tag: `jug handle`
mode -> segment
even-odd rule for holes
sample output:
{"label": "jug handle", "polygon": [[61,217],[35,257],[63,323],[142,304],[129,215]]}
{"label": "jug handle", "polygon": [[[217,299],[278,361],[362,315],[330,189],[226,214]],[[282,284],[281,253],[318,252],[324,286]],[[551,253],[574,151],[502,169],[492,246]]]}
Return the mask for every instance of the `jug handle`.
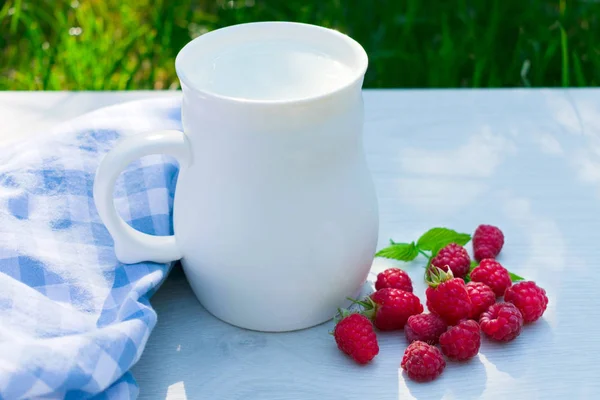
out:
{"label": "jug handle", "polygon": [[176,130],[164,130],[162,131],[144,133],[124,138],[107,154],[101,162],[96,172],[93,189],[94,201],[100,218],[113,238],[116,257],[120,262],[129,264],[144,261],[151,261],[161,263],[171,262],[180,259],[182,255],[177,245],[175,235],[165,236],[156,236],[147,234],[134,229],[123,220],[115,208],[113,192],[115,183],[119,175],[131,162],[144,156],[155,154],[165,154],[175,157],[179,163],[181,170],[191,164],[191,153],[189,143],[184,133]]}

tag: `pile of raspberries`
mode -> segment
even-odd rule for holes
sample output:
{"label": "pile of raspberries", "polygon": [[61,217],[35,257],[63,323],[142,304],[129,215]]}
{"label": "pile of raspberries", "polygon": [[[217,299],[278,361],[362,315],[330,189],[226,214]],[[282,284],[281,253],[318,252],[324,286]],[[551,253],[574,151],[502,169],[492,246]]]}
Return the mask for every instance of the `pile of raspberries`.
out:
{"label": "pile of raspberries", "polygon": [[[426,273],[426,306],[430,313],[423,313],[424,308],[419,299],[413,292],[412,281],[406,272],[397,268],[391,268],[379,273],[375,286],[376,291],[362,301],[355,301],[361,308],[359,312],[340,311],[333,334],[338,348],[360,364],[367,364],[380,352],[374,327],[381,331],[404,330],[408,345],[400,365],[409,377],[418,382],[430,381],[440,376],[446,366],[446,359],[461,362],[471,359],[479,353],[482,331],[489,340],[508,343],[518,337],[524,323],[531,323],[539,319],[546,309],[548,302],[545,290],[530,281],[512,282],[509,273],[495,258],[500,252],[504,243],[504,235],[498,228],[490,225],[479,225],[473,236],[473,254],[479,265],[471,271],[471,260],[465,248],[454,243],[447,245],[432,259]],[[502,296],[504,301],[497,301]]]}

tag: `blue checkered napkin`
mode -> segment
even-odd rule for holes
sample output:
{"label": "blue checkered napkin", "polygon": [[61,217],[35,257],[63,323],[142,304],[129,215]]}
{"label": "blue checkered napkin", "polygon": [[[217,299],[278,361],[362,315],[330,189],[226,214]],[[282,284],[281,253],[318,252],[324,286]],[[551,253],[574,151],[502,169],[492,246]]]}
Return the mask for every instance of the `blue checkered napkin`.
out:
{"label": "blue checkered napkin", "polygon": [[[151,263],[124,265],[116,261],[111,237],[100,221],[92,197],[93,178],[99,161],[119,137],[156,129],[181,129],[179,100],[159,100],[129,103],[97,111],[29,141],[0,149],[0,399],[42,398],[85,398],[120,399],[137,397],[138,389],[128,369],[139,359],[157,316],[147,300],[167,275],[170,265]],[[118,181],[115,191],[116,205],[123,216],[133,227],[150,234],[172,234],[171,213],[177,166],[173,160],[163,156],[149,156],[131,165]]]}

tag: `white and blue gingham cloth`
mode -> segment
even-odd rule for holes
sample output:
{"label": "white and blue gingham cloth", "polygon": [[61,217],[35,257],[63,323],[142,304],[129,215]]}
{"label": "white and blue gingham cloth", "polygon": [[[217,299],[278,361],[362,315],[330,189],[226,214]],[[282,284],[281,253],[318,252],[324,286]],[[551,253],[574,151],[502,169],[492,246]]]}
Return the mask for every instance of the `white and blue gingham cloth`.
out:
{"label": "white and blue gingham cloth", "polygon": [[[170,265],[146,262],[132,265],[121,264],[115,258],[112,239],[98,217],[92,197],[93,180],[98,163],[119,137],[156,129],[181,129],[179,100],[161,99],[129,103],[96,111],[31,140],[0,149],[0,399],[44,398],[93,399],[125,399],[137,397],[138,388],[128,369],[139,359],[156,320],[156,314],[149,304],[149,298],[168,273]],[[171,214],[175,182],[178,170],[175,161],[163,156],[148,156],[131,165],[122,175],[115,188],[116,205],[122,216],[134,227],[146,233],[161,235],[172,234]]]}

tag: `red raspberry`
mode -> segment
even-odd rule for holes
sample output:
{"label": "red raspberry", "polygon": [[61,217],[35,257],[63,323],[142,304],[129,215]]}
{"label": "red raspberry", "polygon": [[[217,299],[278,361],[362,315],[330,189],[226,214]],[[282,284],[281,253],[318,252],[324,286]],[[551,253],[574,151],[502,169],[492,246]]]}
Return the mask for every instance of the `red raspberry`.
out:
{"label": "red raspberry", "polygon": [[471,312],[472,306],[464,281],[459,278],[453,278],[452,271],[445,272],[437,267],[430,267],[428,271],[426,280],[429,286],[426,290],[427,304],[429,311],[438,315],[449,325],[453,325],[462,319],[468,318]]}
{"label": "red raspberry", "polygon": [[372,320],[374,325],[379,329],[384,331],[397,330],[402,329],[410,316],[422,313],[423,307],[418,297],[412,293],[393,288],[384,288],[375,292],[369,297],[361,302],[356,302],[366,308],[362,313]]}
{"label": "red raspberry", "polygon": [[471,319],[478,320],[481,314],[488,309],[491,305],[495,304],[496,300],[496,296],[490,287],[480,282],[474,282],[472,281],[466,284],[467,291],[471,300],[472,304],[472,309],[470,317]]}
{"label": "red raspberry", "polygon": [[523,318],[521,313],[518,308],[511,303],[498,303],[488,307],[490,308],[481,315],[479,322],[481,329],[486,335],[492,339],[503,342],[507,342],[513,340],[520,334],[523,323]]}
{"label": "red raspberry", "polygon": [[480,334],[480,328],[477,322],[470,320],[460,321],[458,325],[448,328],[448,330],[440,336],[439,341],[442,352],[451,360],[460,361],[465,361],[475,356],[479,350],[481,341]]}
{"label": "red raspberry", "polygon": [[419,382],[425,382],[433,380],[439,376],[443,371],[446,365],[443,356],[439,349],[426,343],[419,341],[415,341],[408,346],[405,352],[400,366],[405,370],[409,378]]}
{"label": "red raspberry", "polygon": [[421,341],[433,345],[438,343],[440,335],[446,331],[447,325],[440,317],[434,314],[420,314],[410,316],[404,329],[406,337],[409,343],[416,341]]}
{"label": "red raspberry", "polygon": [[471,300],[464,281],[459,278],[454,278],[452,274],[452,270],[445,272],[438,268],[434,267],[430,267],[428,271],[426,281],[429,286],[425,292],[427,299],[427,308],[433,313],[438,315],[449,325],[453,325],[462,319],[467,318],[471,315]]}
{"label": "red raspberry", "polygon": [[404,271],[398,268],[390,268],[382,272],[377,275],[377,280],[375,284],[375,289],[378,290],[385,288],[394,288],[406,291],[407,292],[413,292],[412,282],[408,274]]}
{"label": "red raspberry", "polygon": [[470,269],[470,263],[471,261],[468,253],[465,248],[455,243],[451,243],[440,250],[436,256],[431,261],[431,265],[439,268],[447,272],[449,266],[455,278],[463,278],[467,275]]}
{"label": "red raspberry", "polygon": [[476,228],[472,241],[473,243],[474,258],[478,261],[488,258],[495,258],[500,252],[504,243],[504,235],[500,229],[491,225],[481,225]]}
{"label": "red raspberry", "polygon": [[504,295],[504,300],[513,304],[522,312],[524,323],[534,322],[542,316],[547,307],[548,301],[545,290],[539,287],[533,282],[519,282],[508,288]]}
{"label": "red raspberry", "polygon": [[360,364],[365,364],[372,360],[379,352],[379,348],[376,335],[373,329],[373,325],[369,319],[357,313],[348,314],[347,312],[342,312],[342,318],[336,325],[333,334],[338,347],[343,352],[348,355]]}
{"label": "red raspberry", "polygon": [[506,289],[512,285],[512,282],[508,271],[498,262],[492,259],[483,259],[480,263],[470,274],[471,281],[484,283],[492,289],[496,296],[503,296]]}

